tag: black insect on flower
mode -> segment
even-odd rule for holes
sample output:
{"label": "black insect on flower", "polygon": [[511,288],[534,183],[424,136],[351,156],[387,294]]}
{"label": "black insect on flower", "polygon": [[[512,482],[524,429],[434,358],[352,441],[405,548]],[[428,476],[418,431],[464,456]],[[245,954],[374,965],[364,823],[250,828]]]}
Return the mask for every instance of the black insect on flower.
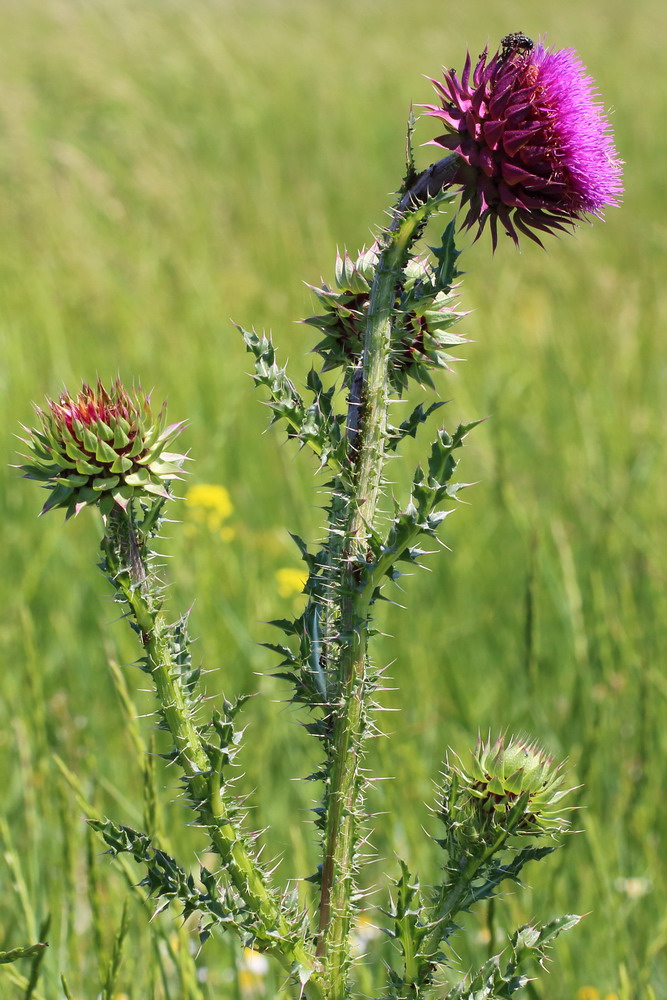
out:
{"label": "black insect on flower", "polygon": [[486,48],[473,70],[469,53],[460,79],[454,71],[445,71],[443,81],[433,80],[442,105],[426,105],[426,113],[444,123],[447,131],[432,143],[458,154],[462,162],[454,182],[462,186],[464,203],[469,204],[463,226],[483,230],[488,221],[495,248],[498,223],[517,244],[520,233],[540,242],[537,232],[561,231],[589,213],[599,216],[606,205],[617,205],[622,192],[621,163],[615,149],[610,125],[590,76],[573,50],[557,50],[532,42],[527,36],[516,32],[503,38],[500,50],[489,59]]}

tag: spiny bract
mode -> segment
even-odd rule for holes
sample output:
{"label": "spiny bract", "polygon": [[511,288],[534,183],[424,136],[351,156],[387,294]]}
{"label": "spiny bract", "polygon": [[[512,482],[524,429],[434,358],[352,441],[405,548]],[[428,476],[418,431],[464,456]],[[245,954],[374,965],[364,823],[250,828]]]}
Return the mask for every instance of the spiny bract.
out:
{"label": "spiny bract", "polygon": [[[448,232],[444,247],[434,249],[436,267],[428,257],[412,257],[406,263],[402,285],[395,309],[388,373],[392,388],[400,394],[407,389],[409,379],[434,387],[430,371],[437,368],[451,370],[451,364],[458,360],[449,351],[465,343],[466,339],[449,330],[468,313],[457,311],[457,287],[453,280],[459,275],[455,265],[458,254],[453,245],[453,230]],[[323,372],[340,367],[349,372],[362,356],[371,289],[378,263],[378,246],[362,250],[355,261],[346,253],[337,255],[335,274],[335,288],[309,285],[326,311],[322,314],[308,318],[305,322],[319,329],[325,336],[313,349],[324,358]]]}

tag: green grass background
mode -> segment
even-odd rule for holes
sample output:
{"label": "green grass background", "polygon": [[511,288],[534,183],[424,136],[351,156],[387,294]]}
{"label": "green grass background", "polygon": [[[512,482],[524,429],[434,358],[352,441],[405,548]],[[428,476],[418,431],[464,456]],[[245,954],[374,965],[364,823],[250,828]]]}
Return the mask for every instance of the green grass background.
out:
{"label": "green grass background", "polygon": [[[96,997],[125,894],[123,881],[95,844],[87,860],[82,810],[51,760],[60,754],[98,806],[120,821],[142,825],[142,760],[131,740],[106,661],[129,664],[136,655],[95,568],[98,526],[88,514],[63,528],[57,515],[36,522],[41,497],[12,471],[19,421],[31,421],[30,401],[100,375],[140,381],[168,399],[173,419],[187,417],[193,482],[225,484],[234,503],[234,541],[172,527],[168,544],[174,609],[190,606],[210,692],[258,691],[249,708],[242,789],[253,791],[253,826],[271,825],[270,850],[282,854],[281,880],[309,873],[316,861],[308,812],[315,787],[291,780],[309,772],[316,751],[284,703],[285,688],[269,676],[274,660],[256,644],[269,636],[261,622],[289,612],[291,601],[276,595],[275,571],[299,563],[285,528],[315,540],[322,525],[313,463],[264,429],[268,416],[246,373],[251,366],[228,319],[271,329],[297,380],[306,373],[313,332],[293,322],[312,310],[304,280],[330,279],[336,247],[367,245],[403,173],[404,128],[410,103],[430,100],[429,76],[516,29],[577,49],[601,86],[626,164],[624,205],[605,222],[539,248],[502,245],[493,259],[487,239],[467,248],[463,292],[467,361],[440,383],[448,422],[491,415],[472,437],[460,471],[476,485],[445,529],[450,548],[404,586],[407,612],[388,609],[376,654],[394,679],[380,723],[392,738],[374,741],[369,762],[378,774],[394,776],[371,792],[378,862],[365,876],[383,882],[399,852],[428,880],[437,877],[437,850],[423,831],[436,832],[426,807],[446,747],[464,752],[482,730],[530,733],[571,763],[581,831],[499,907],[498,924],[575,910],[591,915],[558,946],[550,974],[532,986],[532,998],[574,1000],[585,985],[625,1000],[665,995],[665,807],[667,582],[665,569],[666,189],[665,7],[654,0],[562,0],[557,4],[417,1],[193,0],[0,0],[0,490],[2,525],[0,736],[5,862],[0,864],[0,949],[35,940],[41,919],[51,912],[50,946],[35,997],[62,998],[60,971],[78,1000]],[[117,991],[134,999],[185,995],[166,958],[163,982],[142,909],[134,905]],[[212,939],[199,957],[201,997],[237,997],[234,948]],[[176,804],[164,820],[181,858],[201,845]],[[459,967],[485,956],[483,921],[471,920]],[[24,997],[20,966],[0,968],[0,996]],[[124,674],[142,713],[151,711],[142,675],[128,667]],[[360,986],[372,993],[378,965],[371,956]],[[173,790],[173,776],[160,772],[165,802]]]}

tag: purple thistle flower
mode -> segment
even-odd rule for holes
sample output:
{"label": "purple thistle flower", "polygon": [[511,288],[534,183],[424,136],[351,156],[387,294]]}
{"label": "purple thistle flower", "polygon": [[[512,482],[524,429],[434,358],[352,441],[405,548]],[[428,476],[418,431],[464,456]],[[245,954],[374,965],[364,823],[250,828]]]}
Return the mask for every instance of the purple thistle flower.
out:
{"label": "purple thistle flower", "polygon": [[518,33],[504,37],[501,49],[489,60],[486,48],[473,71],[469,53],[460,79],[453,70],[444,72],[444,82],[432,80],[443,106],[426,105],[426,113],[443,121],[449,131],[432,143],[457,153],[463,161],[454,182],[463,185],[463,202],[470,205],[463,225],[468,229],[477,224],[480,234],[488,220],[495,249],[498,221],[518,246],[518,231],[541,243],[533,230],[556,231],[581,220],[585,212],[600,216],[604,205],[617,205],[622,192],[621,167],[608,121],[591,77],[573,50],[553,50]]}

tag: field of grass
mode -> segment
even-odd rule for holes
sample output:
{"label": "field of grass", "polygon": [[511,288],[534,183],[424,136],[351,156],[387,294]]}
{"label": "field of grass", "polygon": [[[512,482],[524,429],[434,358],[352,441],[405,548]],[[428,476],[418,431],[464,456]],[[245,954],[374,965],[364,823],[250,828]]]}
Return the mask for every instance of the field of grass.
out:
{"label": "field of grass", "polygon": [[[3,779],[0,950],[37,940],[41,921],[51,913],[50,944],[34,999],[63,1000],[62,971],[76,1000],[97,997],[126,894],[124,877],[87,837],[83,818],[93,806],[122,822],[141,826],[143,757],[136,744],[152,739],[149,718],[129,727],[108,661],[118,662],[140,715],[152,710],[128,640],[96,568],[97,524],[89,514],[64,527],[57,515],[36,521],[41,497],[12,470],[19,421],[31,422],[30,402],[98,376],[138,380],[168,399],[172,419],[187,418],[192,482],[226,486],[234,509],[220,532],[182,505],[168,543],[174,609],[190,607],[210,693],[251,691],[242,787],[252,793],[253,826],[271,826],[282,880],[313,871],[315,835],[309,819],[313,787],[292,779],[309,773],[315,753],[273,677],[264,620],[286,614],[296,597],[279,595],[275,573],[300,565],[286,528],[314,540],[322,528],[313,464],[265,429],[267,413],[246,374],[251,366],[229,319],[271,330],[299,380],[307,370],[313,331],[293,322],[312,311],[306,281],[330,280],[336,247],[367,245],[403,174],[404,126],[411,103],[431,100],[427,76],[517,29],[579,50],[610,107],[626,174],[626,200],[605,222],[539,248],[464,244],[466,362],[439,384],[449,422],[491,415],[472,436],[460,471],[476,484],[446,528],[447,551],[405,584],[406,611],[386,609],[376,658],[393,666],[380,725],[392,738],[374,741],[370,762],[378,774],[394,777],[372,792],[377,857],[366,878],[383,880],[399,853],[431,880],[438,860],[427,806],[446,747],[465,753],[480,731],[530,733],[571,764],[580,831],[497,914],[498,924],[571,911],[591,915],[558,945],[549,974],[529,988],[533,1000],[649,1000],[667,993],[664,763],[667,752],[667,492],[665,488],[667,357],[667,249],[665,9],[654,0],[562,0],[539,13],[527,0],[462,4],[301,0],[0,0],[0,503],[2,507],[0,769]],[[116,995],[136,1000],[276,995],[276,980],[239,967],[239,956],[225,939],[210,940],[192,968],[186,935],[168,914],[148,927],[146,912],[135,902]],[[163,825],[181,856],[199,845],[195,831],[182,832],[183,808],[165,807]],[[0,967],[0,997],[27,995],[22,965]],[[479,924],[461,947],[461,969],[487,952],[486,928]],[[79,799],[54,762],[56,754],[81,784]],[[374,995],[373,942],[361,989]],[[166,803],[174,780],[159,770]]]}

